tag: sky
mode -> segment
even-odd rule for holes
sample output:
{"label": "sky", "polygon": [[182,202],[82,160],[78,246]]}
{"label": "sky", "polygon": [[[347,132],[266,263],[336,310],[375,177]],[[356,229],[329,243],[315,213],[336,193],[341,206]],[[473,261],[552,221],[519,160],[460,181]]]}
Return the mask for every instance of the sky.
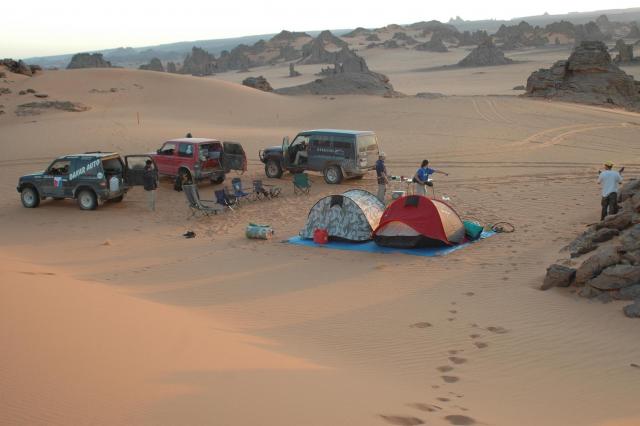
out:
{"label": "sky", "polygon": [[451,17],[459,16],[466,20],[501,19],[535,15],[627,8],[639,6],[637,0],[613,0],[606,2],[591,0],[570,1],[546,0],[528,1],[458,0],[454,2],[428,2],[424,0],[385,1],[337,0],[321,0],[313,2],[301,0],[261,0],[208,1],[185,0],[166,2],[139,0],[30,0],[3,2],[0,30],[0,57],[25,58],[129,46],[136,47],[183,41],[236,37],[248,35],[276,33],[283,29],[294,31],[355,28],[359,26],[373,28],[395,23],[402,24],[435,19],[446,22]]}

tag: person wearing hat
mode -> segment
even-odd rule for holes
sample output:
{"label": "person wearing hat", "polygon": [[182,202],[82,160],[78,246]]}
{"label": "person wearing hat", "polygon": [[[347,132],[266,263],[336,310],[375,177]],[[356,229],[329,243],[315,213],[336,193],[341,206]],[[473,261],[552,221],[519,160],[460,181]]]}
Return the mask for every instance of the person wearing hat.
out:
{"label": "person wearing hat", "polygon": [[604,164],[605,170],[599,172],[598,181],[602,188],[602,197],[601,204],[602,208],[601,213],[601,220],[604,220],[607,214],[614,214],[618,213],[617,195],[618,185],[622,182],[622,178],[621,174],[624,169],[623,167],[620,172],[612,170],[613,166],[612,162],[609,161]]}
{"label": "person wearing hat", "polygon": [[377,194],[377,198],[384,204],[385,200],[386,190],[386,186],[389,181],[385,164],[385,160],[386,156],[384,152],[379,152],[379,158],[376,162],[375,166],[377,178],[378,189]]}
{"label": "person wearing hat", "polygon": [[156,171],[153,165],[152,160],[146,160],[143,175],[143,188],[147,194],[148,206],[150,211],[155,211],[155,206],[157,183],[158,180]]}

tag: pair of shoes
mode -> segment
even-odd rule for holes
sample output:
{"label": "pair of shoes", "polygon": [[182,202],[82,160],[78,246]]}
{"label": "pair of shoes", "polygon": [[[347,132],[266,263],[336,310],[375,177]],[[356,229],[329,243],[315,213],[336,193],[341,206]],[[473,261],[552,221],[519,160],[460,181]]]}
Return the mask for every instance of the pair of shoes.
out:
{"label": "pair of shoes", "polygon": [[195,232],[191,231],[188,231],[183,234],[183,236],[186,238],[194,238],[196,236]]}

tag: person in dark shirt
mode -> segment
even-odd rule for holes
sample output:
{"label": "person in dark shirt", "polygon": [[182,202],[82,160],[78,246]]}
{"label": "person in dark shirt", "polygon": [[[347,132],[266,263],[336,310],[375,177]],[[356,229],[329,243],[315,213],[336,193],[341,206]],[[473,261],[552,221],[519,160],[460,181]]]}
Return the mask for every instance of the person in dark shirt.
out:
{"label": "person in dark shirt", "polygon": [[145,166],[143,176],[143,185],[144,189],[147,194],[148,206],[150,211],[155,211],[156,192],[157,186],[157,174],[155,169],[151,160],[147,160]]}
{"label": "person in dark shirt", "polygon": [[385,164],[386,155],[382,152],[379,153],[379,158],[376,162],[375,168],[376,170],[378,189],[377,194],[377,198],[383,203],[385,202],[386,186],[389,181]]}
{"label": "person in dark shirt", "polygon": [[426,186],[432,186],[429,180],[429,176],[433,174],[438,173],[448,176],[448,173],[440,170],[433,169],[429,167],[429,161],[425,159],[422,161],[421,166],[417,171],[414,177],[414,181],[416,184],[416,194],[426,196]]}

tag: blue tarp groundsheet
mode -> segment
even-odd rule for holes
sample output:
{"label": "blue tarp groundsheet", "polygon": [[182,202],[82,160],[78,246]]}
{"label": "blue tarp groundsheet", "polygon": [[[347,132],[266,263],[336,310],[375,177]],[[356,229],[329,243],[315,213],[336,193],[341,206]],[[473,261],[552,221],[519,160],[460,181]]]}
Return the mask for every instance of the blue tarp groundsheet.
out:
{"label": "blue tarp groundsheet", "polygon": [[488,238],[496,233],[484,230],[479,240],[465,243],[459,245],[433,248],[425,248],[403,249],[377,246],[373,241],[362,243],[354,243],[335,241],[331,241],[326,244],[316,244],[311,240],[303,239],[299,236],[293,237],[285,241],[291,244],[305,246],[342,250],[356,251],[374,253],[399,253],[426,257],[443,256],[463,248],[480,240]]}

